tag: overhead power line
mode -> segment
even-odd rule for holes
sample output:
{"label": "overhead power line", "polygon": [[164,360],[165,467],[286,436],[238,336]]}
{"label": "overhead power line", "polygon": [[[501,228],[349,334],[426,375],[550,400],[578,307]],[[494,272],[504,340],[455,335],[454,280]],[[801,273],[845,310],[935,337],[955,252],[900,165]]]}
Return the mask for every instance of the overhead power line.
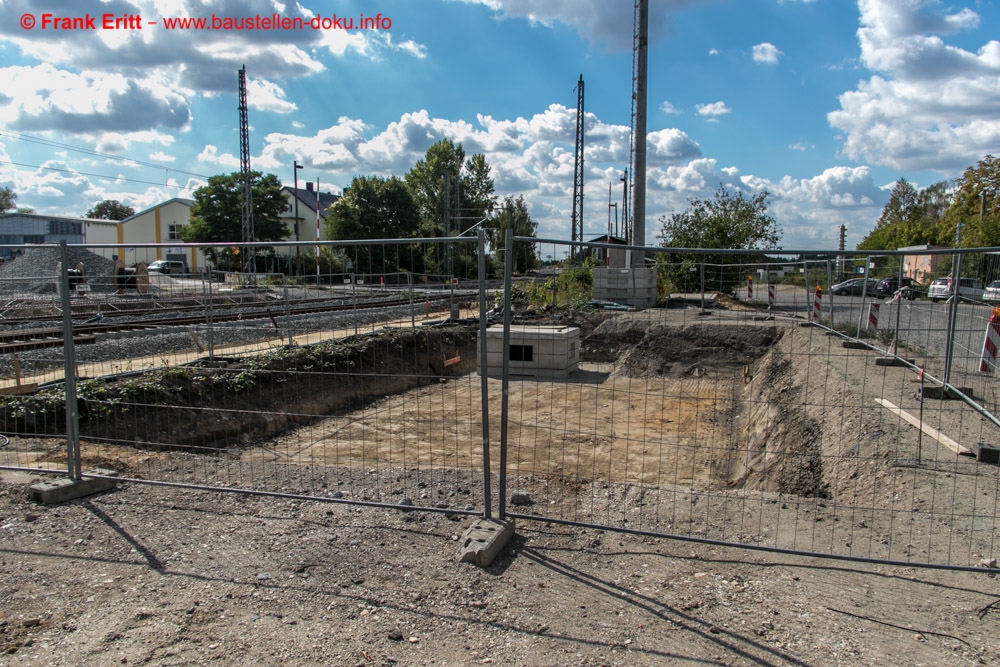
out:
{"label": "overhead power line", "polygon": [[139,166],[148,167],[201,178],[208,180],[209,176],[178,169],[173,169],[165,165],[103,152],[22,133],[0,128],[0,136],[5,136],[29,143],[33,143],[63,150],[73,151],[101,158],[129,163]]}
{"label": "overhead power line", "polygon": [[[24,163],[8,160],[0,160],[1,163],[24,167],[41,169],[63,173],[76,174],[97,178],[101,178],[116,181],[122,181],[141,184],[182,189],[187,185],[177,185],[161,182],[157,182],[128,178],[121,176],[112,176],[70,169]],[[209,178],[205,177],[206,181]]]}

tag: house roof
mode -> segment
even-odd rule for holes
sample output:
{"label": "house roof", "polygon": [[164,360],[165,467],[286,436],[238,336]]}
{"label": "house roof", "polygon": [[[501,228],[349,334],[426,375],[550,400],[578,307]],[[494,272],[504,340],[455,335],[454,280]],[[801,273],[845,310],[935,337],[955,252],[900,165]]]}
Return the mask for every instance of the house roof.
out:
{"label": "house roof", "polygon": [[946,249],[951,246],[945,246],[930,244],[926,244],[924,245],[920,245],[904,247],[897,248],[897,251],[916,252],[927,250]]}
{"label": "house roof", "polygon": [[10,212],[0,213],[0,219],[7,219],[16,217],[21,218],[28,218],[46,220],[55,220],[94,223],[95,222],[109,222],[102,219],[89,218],[74,216],[51,215],[32,213],[25,213],[14,211],[8,211]]}
{"label": "house roof", "polygon": [[157,204],[134,214],[122,220],[121,222],[128,222],[157,209],[168,205],[172,203],[179,203],[189,207],[193,206],[194,201],[190,199],[176,197]]}
{"label": "house roof", "polygon": [[[282,190],[294,197],[297,196],[301,205],[314,212],[316,211],[316,190],[307,188],[297,188],[284,186]],[[340,195],[338,195],[328,192],[319,191],[319,198],[320,210],[324,211],[330,206],[340,199]]]}
{"label": "house roof", "polygon": [[591,239],[590,243],[595,243],[618,244],[625,245],[626,243],[625,239],[611,235],[605,234],[592,239]]}

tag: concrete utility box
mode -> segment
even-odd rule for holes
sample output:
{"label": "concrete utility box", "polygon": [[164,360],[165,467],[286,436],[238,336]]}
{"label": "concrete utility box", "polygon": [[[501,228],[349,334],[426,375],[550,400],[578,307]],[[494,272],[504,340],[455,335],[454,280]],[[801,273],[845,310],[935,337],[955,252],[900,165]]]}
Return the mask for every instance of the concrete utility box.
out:
{"label": "concrete utility box", "polygon": [[596,267],[593,273],[593,298],[631,306],[641,309],[650,308],[655,305],[656,291],[656,270],[652,268]]}
{"label": "concrete utility box", "polygon": [[[544,377],[566,377],[578,368],[580,341],[580,329],[573,327],[551,327],[511,326],[509,345],[509,371],[513,375]],[[490,327],[487,331],[487,369],[489,376],[502,376],[503,356],[503,327]]]}

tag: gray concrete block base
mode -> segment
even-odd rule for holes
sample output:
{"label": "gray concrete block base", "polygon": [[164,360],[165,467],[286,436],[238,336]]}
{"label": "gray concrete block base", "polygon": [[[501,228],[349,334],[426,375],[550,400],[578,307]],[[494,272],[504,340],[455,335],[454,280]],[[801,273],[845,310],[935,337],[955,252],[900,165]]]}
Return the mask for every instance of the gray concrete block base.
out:
{"label": "gray concrete block base", "polygon": [[[82,473],[82,479],[78,480],[66,478],[35,484],[29,487],[29,496],[31,500],[48,505],[56,504],[110,490],[116,486],[117,480],[106,477],[117,477],[116,471],[105,469],[96,469]],[[88,475],[99,475],[102,477],[88,477]]]}
{"label": "gray concrete block base", "polygon": [[462,534],[458,556],[460,562],[471,562],[480,567],[488,567],[510,539],[515,534],[515,523],[513,519],[507,521],[479,519]]}

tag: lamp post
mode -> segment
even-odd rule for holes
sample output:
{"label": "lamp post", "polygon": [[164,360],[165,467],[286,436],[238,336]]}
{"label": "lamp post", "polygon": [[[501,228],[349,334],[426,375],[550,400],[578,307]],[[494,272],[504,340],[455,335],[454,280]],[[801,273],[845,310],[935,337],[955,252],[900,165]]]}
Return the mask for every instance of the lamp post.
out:
{"label": "lamp post", "polygon": [[[293,160],[294,201],[294,217],[295,215],[294,230],[295,238],[296,242],[300,241],[299,226],[299,217],[298,206],[299,202],[297,182],[297,176],[298,170],[302,169],[303,165],[298,164],[297,160]],[[300,268],[300,246],[296,245],[296,261],[295,274],[298,275]]]}

